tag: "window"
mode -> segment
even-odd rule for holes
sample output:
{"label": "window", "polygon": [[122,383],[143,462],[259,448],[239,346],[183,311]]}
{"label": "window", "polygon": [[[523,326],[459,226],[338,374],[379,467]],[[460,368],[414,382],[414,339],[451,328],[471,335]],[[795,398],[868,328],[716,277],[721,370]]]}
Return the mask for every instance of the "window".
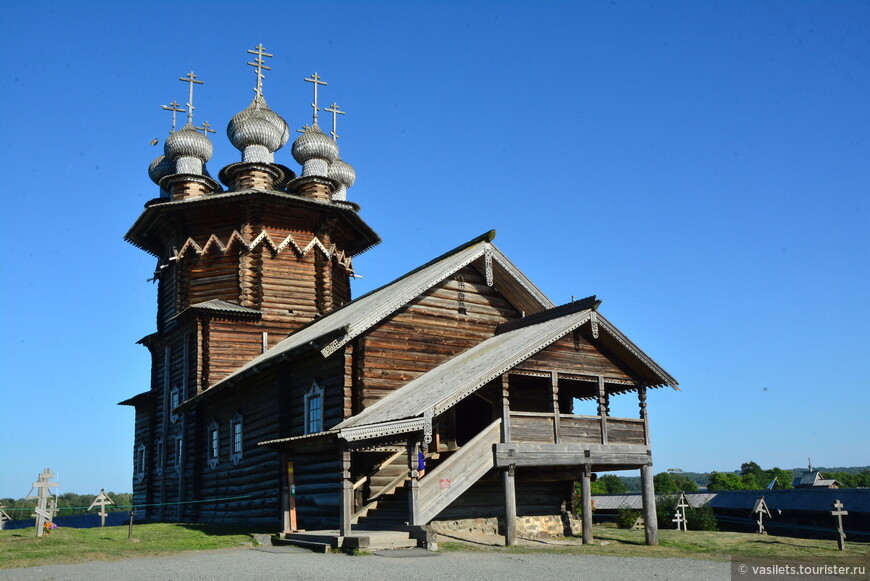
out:
{"label": "window", "polygon": [[181,432],[179,431],[175,438],[175,469],[178,473],[182,470],[183,462],[183,438]]}
{"label": "window", "polygon": [[144,479],[145,475],[146,463],[146,448],[144,443],[140,443],[137,450],[136,457],[136,466],[135,470],[136,474],[136,481],[140,482]]}
{"label": "window", "polygon": [[162,475],[163,471],[164,461],[164,443],[162,438],[157,441],[156,449],[157,459],[157,463],[156,472],[158,476]]}
{"label": "window", "polygon": [[[170,392],[170,412],[176,408],[180,403],[180,391],[177,386],[173,386]],[[171,422],[174,423],[178,420],[178,415],[174,413],[171,413],[170,418]]]}
{"label": "window", "polygon": [[213,420],[209,426],[208,431],[208,464],[211,469],[215,469],[219,460],[219,429],[216,420]]}
{"label": "window", "polygon": [[323,427],[323,389],[315,382],[305,396],[304,401],[305,423],[305,435],[322,431]]}
{"label": "window", "polygon": [[243,455],[243,424],[242,417],[238,412],[232,417],[230,425],[231,425],[231,462],[236,466]]}

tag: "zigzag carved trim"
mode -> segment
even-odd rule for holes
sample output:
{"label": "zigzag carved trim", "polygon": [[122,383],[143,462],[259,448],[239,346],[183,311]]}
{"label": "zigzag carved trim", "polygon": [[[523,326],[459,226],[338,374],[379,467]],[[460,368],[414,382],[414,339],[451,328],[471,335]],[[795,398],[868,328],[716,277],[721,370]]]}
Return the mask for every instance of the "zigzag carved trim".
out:
{"label": "zigzag carved trim", "polygon": [[179,260],[185,258],[191,251],[198,256],[213,254],[224,254],[239,245],[241,251],[248,252],[255,250],[260,245],[268,248],[273,255],[278,255],[289,247],[299,258],[303,258],[314,249],[318,249],[326,258],[335,260],[337,264],[345,268],[352,274],[353,270],[351,257],[336,248],[334,244],[327,247],[316,235],[303,249],[290,234],[277,245],[266,231],[261,231],[254,239],[249,242],[235,229],[225,244],[213,233],[202,247],[192,238],[187,239],[172,259]]}

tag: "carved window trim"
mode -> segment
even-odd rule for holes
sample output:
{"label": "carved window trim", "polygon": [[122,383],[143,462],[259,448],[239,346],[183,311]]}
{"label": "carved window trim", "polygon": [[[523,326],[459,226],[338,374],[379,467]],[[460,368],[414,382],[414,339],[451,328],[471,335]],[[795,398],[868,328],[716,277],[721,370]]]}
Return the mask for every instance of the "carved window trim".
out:
{"label": "carved window trim", "polygon": [[209,468],[213,470],[215,469],[219,462],[220,442],[220,435],[219,426],[216,420],[212,420],[208,427],[207,434],[207,459]]}
{"label": "carved window trim", "polygon": [[[173,385],[169,395],[169,406],[170,412],[176,408],[180,405],[180,398],[181,392],[177,385]],[[177,422],[179,415],[175,413],[170,413],[170,420],[173,424]]]}
{"label": "carved window trim", "polygon": [[138,483],[144,480],[146,471],[146,447],[144,442],[140,442],[136,451],[136,463],[135,478]]}
{"label": "carved window trim", "polygon": [[156,443],[156,472],[157,476],[161,476],[163,473],[165,455],[164,442],[162,438],[159,438]]}
{"label": "carved window trim", "polygon": [[177,472],[181,472],[183,465],[183,459],[184,445],[183,434],[181,430],[179,430],[174,439],[175,448],[175,452],[174,467]]}
{"label": "carved window trim", "polygon": [[323,389],[315,381],[304,397],[304,433],[309,434],[319,432],[323,430]]}
{"label": "carved window trim", "polygon": [[231,460],[234,465],[238,465],[239,461],[243,458],[244,448],[244,431],[243,416],[237,411],[230,422],[230,434],[231,442],[230,446],[231,454]]}

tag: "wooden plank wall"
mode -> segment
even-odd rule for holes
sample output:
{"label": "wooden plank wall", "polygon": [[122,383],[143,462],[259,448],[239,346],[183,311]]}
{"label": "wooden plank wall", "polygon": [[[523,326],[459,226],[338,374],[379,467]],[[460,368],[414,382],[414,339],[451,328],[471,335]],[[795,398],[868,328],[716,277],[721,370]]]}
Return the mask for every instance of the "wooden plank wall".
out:
{"label": "wooden plank wall", "polygon": [[517,370],[544,372],[555,370],[570,373],[596,375],[605,375],[609,377],[631,380],[635,379],[630,373],[628,369],[609,354],[593,344],[581,334],[569,334],[526,360],[516,367]]}
{"label": "wooden plank wall", "polygon": [[[541,471],[516,469],[516,490],[517,516],[536,516],[560,514],[564,502],[569,509],[573,484],[573,480],[562,480],[548,481]],[[461,496],[438,514],[432,520],[449,520],[456,519],[504,517],[504,491],[500,476],[496,470],[492,470]]]}
{"label": "wooden plank wall", "polygon": [[475,269],[469,266],[456,273],[465,279],[461,281],[454,276],[438,285],[392,315],[371,330],[359,341],[356,356],[358,360],[357,374],[359,378],[354,399],[358,407],[357,412],[421,375],[491,336],[499,323],[519,317],[520,313],[503,297],[491,287],[487,286],[484,277]]}

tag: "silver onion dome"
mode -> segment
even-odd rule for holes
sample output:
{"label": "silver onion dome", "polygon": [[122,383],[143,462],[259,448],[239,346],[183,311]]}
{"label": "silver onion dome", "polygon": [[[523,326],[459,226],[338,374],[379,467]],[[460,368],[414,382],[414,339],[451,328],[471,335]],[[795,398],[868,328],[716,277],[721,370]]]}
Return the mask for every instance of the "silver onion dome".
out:
{"label": "silver onion dome", "polygon": [[337,182],[339,186],[332,196],[334,200],[346,200],[346,193],[348,188],[352,186],[356,178],[356,173],[352,166],[340,158],[337,158],[335,161],[329,164],[328,177]]}
{"label": "silver onion dome", "polygon": [[295,160],[303,166],[302,176],[314,176],[327,177],[330,163],[338,159],[338,147],[334,141],[322,132],[318,125],[315,124],[306,128],[302,135],[294,141],[292,148],[292,154]]}
{"label": "silver onion dome", "polygon": [[161,155],[152,161],[149,167],[148,172],[149,177],[154,183],[159,185],[160,180],[164,177],[173,173],[174,169],[174,165],[170,159],[164,155]]}
{"label": "silver onion dome", "polygon": [[261,95],[257,95],[248,107],[233,117],[227,125],[227,135],[233,145],[243,153],[243,162],[274,163],[274,152],[286,144],[289,138],[289,128],[284,119],[269,108]]}
{"label": "silver onion dome", "polygon": [[187,123],[184,127],[170,135],[166,140],[164,146],[164,154],[176,163],[176,173],[195,174],[202,174],[202,165],[210,159],[213,152],[213,146],[208,138],[197,130],[191,123]]}

